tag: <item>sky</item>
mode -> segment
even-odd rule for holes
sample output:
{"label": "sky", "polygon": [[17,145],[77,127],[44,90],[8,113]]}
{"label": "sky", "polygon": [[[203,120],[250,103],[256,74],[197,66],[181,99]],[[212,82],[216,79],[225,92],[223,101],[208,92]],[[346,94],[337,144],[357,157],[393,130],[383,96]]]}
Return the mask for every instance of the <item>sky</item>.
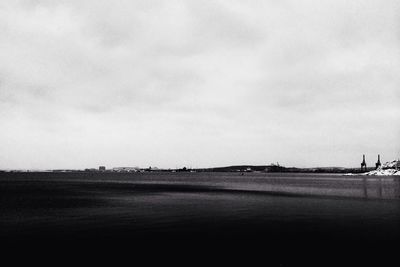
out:
{"label": "sky", "polygon": [[132,166],[170,168],[187,166],[195,168],[244,164],[262,165],[277,162],[285,166],[311,167],[320,166],[358,167],[365,153],[369,166],[374,164],[379,153],[383,162],[400,157],[400,4],[397,0],[212,0],[139,0],[133,1],[77,0],[64,1],[42,0],[1,0],[0,9],[0,169],[40,169]]}

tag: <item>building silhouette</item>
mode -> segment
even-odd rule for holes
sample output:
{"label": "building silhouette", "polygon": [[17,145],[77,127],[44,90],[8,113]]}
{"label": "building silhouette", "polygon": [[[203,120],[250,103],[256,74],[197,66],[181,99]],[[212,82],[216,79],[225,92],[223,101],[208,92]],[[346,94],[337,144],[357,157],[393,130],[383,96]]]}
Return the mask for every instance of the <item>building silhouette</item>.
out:
{"label": "building silhouette", "polygon": [[378,160],[375,165],[376,165],[376,169],[379,169],[377,168],[381,167],[382,163],[381,165],[380,156],[378,153]]}
{"label": "building silhouette", "polygon": [[362,170],[367,171],[367,165],[365,159],[365,155],[363,155],[363,160],[361,164],[361,171],[364,171]]}

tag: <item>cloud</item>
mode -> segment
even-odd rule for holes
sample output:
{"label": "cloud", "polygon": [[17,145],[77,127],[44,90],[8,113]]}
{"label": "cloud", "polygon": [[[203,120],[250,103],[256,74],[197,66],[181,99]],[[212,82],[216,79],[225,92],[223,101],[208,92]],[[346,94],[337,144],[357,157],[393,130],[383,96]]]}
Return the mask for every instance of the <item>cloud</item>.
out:
{"label": "cloud", "polygon": [[[156,165],[167,167],[186,164],[201,166],[242,163],[262,164],[277,160],[286,165],[354,165],[353,156],[362,153],[379,153],[397,157],[400,146],[398,139],[399,126],[392,122],[400,119],[399,100],[400,45],[399,18],[400,4],[396,1],[361,0],[357,1],[254,1],[112,1],[33,1],[1,1],[0,9],[0,122],[8,128],[0,134],[0,149],[8,152],[0,157],[3,167],[85,167],[102,163],[109,165]],[[321,154],[331,154],[328,161]],[[304,151],[305,156],[299,157],[298,151]],[[39,158],[34,151],[42,153]]]}

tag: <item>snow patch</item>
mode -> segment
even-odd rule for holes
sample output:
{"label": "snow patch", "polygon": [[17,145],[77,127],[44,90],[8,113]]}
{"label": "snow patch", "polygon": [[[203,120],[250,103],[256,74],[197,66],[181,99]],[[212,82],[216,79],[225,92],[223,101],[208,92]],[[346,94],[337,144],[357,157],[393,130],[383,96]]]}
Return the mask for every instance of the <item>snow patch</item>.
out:
{"label": "snow patch", "polygon": [[365,173],[361,174],[364,175],[368,175],[387,176],[400,176],[400,160],[392,160],[394,161],[384,163],[382,166],[375,170]]}

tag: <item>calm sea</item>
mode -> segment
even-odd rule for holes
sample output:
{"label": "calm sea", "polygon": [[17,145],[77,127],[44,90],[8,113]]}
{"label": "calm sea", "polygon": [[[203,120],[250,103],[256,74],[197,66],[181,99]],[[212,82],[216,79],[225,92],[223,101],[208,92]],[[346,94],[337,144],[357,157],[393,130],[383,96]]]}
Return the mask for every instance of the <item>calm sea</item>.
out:
{"label": "calm sea", "polygon": [[393,240],[398,240],[400,236],[400,179],[396,177],[376,177],[308,174],[261,173],[162,173],[113,174],[107,173],[2,173],[0,180],[0,236],[4,238],[32,238],[47,236],[63,238],[96,237],[113,237],[128,238],[161,236],[176,237],[191,237],[196,234],[202,237],[217,238],[241,237],[248,238],[267,236],[272,240],[292,240],[305,236],[318,239]]}

